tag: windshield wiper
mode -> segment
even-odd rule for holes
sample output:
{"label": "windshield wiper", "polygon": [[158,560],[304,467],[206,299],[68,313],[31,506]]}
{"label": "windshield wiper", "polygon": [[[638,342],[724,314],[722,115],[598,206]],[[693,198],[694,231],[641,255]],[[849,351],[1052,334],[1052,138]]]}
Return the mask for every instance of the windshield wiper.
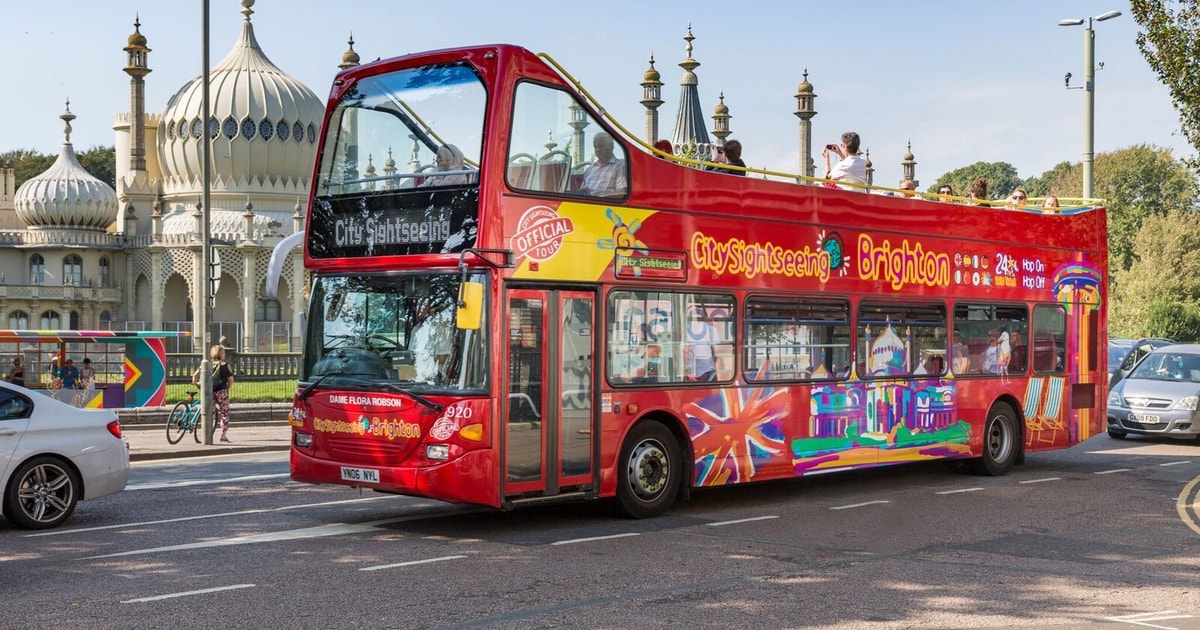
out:
{"label": "windshield wiper", "polygon": [[386,382],[381,384],[386,389],[409,396],[419,403],[439,413],[443,410],[444,406],[406,389],[396,383]]}
{"label": "windshield wiper", "polygon": [[313,390],[325,380],[331,376],[344,374],[340,370],[338,371],[333,371],[323,374],[302,389],[297,396],[298,401],[303,402]]}

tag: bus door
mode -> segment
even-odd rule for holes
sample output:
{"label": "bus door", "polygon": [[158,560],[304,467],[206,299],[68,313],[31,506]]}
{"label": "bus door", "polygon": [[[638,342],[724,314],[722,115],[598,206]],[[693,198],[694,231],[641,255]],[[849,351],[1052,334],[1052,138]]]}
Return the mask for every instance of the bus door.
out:
{"label": "bus door", "polygon": [[504,492],[506,497],[552,496],[591,485],[593,480],[593,438],[595,425],[592,406],[593,356],[595,323],[594,294],[582,291],[523,289],[508,290],[507,355],[507,420],[503,444],[505,473]]}

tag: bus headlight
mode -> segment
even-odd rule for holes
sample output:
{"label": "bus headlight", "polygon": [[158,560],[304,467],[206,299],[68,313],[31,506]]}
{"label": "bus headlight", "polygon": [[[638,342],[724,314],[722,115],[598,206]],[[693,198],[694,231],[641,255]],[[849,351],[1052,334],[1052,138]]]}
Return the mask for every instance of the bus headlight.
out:
{"label": "bus headlight", "polygon": [[426,458],[430,460],[445,461],[449,459],[449,445],[445,444],[430,444],[426,446]]}
{"label": "bus headlight", "polygon": [[312,446],[312,434],[297,432],[294,437],[294,441],[297,447],[308,448]]}

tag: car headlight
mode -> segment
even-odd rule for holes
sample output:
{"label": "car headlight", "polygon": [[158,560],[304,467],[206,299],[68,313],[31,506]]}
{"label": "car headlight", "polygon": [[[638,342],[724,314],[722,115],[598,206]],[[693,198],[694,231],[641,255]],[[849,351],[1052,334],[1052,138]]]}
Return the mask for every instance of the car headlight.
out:
{"label": "car headlight", "polygon": [[1182,398],[1172,407],[1177,410],[1196,410],[1198,401],[1200,397],[1194,395]]}
{"label": "car headlight", "polygon": [[1109,392],[1107,403],[1109,405],[1122,405],[1122,400],[1120,392],[1118,390],[1114,390]]}

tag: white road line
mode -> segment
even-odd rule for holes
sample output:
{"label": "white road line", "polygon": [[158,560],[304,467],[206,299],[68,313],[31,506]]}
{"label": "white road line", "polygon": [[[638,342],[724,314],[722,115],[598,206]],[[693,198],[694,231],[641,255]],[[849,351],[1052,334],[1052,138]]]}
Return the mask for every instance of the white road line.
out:
{"label": "white road line", "polygon": [[1170,462],[1159,464],[1160,467],[1172,466],[1191,463],[1190,459],[1189,460],[1181,461]]}
{"label": "white road line", "polygon": [[402,519],[388,519],[358,524],[345,524],[339,523],[279,532],[274,532],[175,545],[127,551],[84,558],[82,560],[92,560],[145,554],[238,545],[285,541],[342,535],[372,531],[380,525],[388,524]]}
{"label": "white road line", "polygon": [[255,587],[255,584],[240,584],[222,587],[217,587],[190,591],[126,600],[119,602],[124,604],[133,603],[140,603],[202,594],[249,588]]}
{"label": "white road line", "polygon": [[830,507],[829,510],[840,510],[849,509],[873,505],[880,504],[886,504],[891,502],[885,500],[878,500],[874,501],[852,504],[840,506]]}
{"label": "white road line", "polygon": [[449,556],[420,560],[389,564],[360,568],[359,571],[373,571],[392,568],[411,566],[451,560],[465,558],[468,556],[460,555]]}
{"label": "white road line", "polygon": [[1062,480],[1058,477],[1051,477],[1049,478],[1045,478],[1029,480],[1021,481],[1017,483],[1021,484],[1032,484],[1053,481]]}
{"label": "white road line", "polygon": [[211,485],[229,483],[284,478],[290,477],[290,473],[283,473],[280,474],[253,475],[220,479],[191,480],[168,482],[129,485],[124,489],[127,491],[134,491],[159,489],[183,487],[203,485]]}
{"label": "white road line", "polygon": [[971,492],[984,490],[984,487],[970,487],[972,488],[967,488],[945,491],[936,492],[936,494],[941,495],[947,495],[951,494]]}
{"label": "white road line", "polygon": [[555,546],[596,541],[614,539],[619,538],[639,536],[639,533],[626,533],[614,535],[573,539],[557,541],[550,544]]}
{"label": "white road line", "polygon": [[758,521],[776,519],[780,517],[776,515],[767,515],[769,516],[764,516],[733,520],[720,522],[708,523],[708,527],[715,527]]}
{"label": "white road line", "polygon": [[1119,469],[1114,469],[1102,471],[1095,472],[1094,474],[1099,475],[1104,475],[1122,472],[1127,472],[1131,470],[1127,468],[1117,468]]}
{"label": "white road line", "polygon": [[398,498],[393,496],[380,496],[346,500],[287,506],[270,509],[258,509],[166,519],[86,528],[67,529],[25,534],[24,537],[34,537],[55,536],[105,530],[134,528],[145,526],[235,516],[293,510],[342,504],[391,499]]}
{"label": "white road line", "polygon": [[1147,623],[1151,621],[1163,621],[1173,619],[1179,619],[1190,618],[1193,616],[1186,614],[1177,614],[1178,611],[1173,610],[1165,611],[1134,614],[1123,616],[1105,618],[1105,620],[1112,621],[1145,627],[1155,628],[1163,630],[1179,630],[1175,627],[1158,625]]}

